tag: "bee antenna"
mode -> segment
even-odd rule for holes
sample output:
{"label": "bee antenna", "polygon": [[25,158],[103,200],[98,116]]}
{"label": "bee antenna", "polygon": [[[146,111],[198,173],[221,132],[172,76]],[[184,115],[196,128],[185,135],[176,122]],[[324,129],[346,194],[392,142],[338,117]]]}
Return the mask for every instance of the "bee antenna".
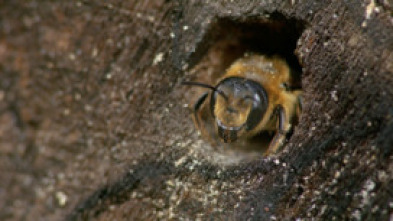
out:
{"label": "bee antenna", "polygon": [[205,88],[210,89],[216,92],[220,95],[227,101],[228,101],[228,98],[226,94],[222,91],[218,89],[217,88],[210,85],[198,82],[184,81],[180,84],[184,85],[197,86]]}

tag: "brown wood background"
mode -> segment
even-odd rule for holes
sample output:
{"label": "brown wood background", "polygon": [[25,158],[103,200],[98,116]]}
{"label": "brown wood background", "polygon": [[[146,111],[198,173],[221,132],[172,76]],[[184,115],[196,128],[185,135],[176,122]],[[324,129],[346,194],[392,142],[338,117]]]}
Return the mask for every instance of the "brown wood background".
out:
{"label": "brown wood background", "polygon": [[[171,219],[254,220],[284,220],[316,218],[323,220],[388,220],[393,218],[393,5],[390,0],[340,1],[318,1],[296,0],[270,1],[173,1],[169,0],[143,1],[33,1],[0,1],[0,220],[167,220]],[[262,20],[266,23],[275,19],[299,25],[299,39],[293,39],[295,50],[303,69],[302,82],[304,93],[304,107],[300,122],[284,151],[277,156],[269,158],[258,157],[241,163],[223,164],[231,158],[208,148],[206,142],[198,136],[190,117],[190,109],[183,107],[188,103],[187,88],[178,85],[194,66],[203,60],[208,50],[225,36],[233,36],[225,24],[235,23],[237,28],[256,20]]]}

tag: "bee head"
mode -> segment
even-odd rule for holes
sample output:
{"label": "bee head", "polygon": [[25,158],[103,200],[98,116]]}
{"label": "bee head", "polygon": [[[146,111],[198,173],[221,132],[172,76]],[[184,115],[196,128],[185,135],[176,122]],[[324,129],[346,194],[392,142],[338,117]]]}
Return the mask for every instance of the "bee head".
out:
{"label": "bee head", "polygon": [[[239,77],[232,77],[222,80],[216,87],[216,89],[211,97],[211,107],[212,113],[215,119],[216,126],[219,137],[225,142],[232,142],[236,140],[245,133],[255,128],[262,119],[267,108],[268,102],[266,91],[264,89],[260,84],[254,81]],[[220,96],[220,92],[225,95],[226,96]]]}
{"label": "bee head", "polygon": [[213,91],[210,102],[210,108],[215,121],[218,135],[220,139],[227,143],[235,141],[246,132],[255,128],[260,122],[262,120],[268,105],[268,97],[264,88],[258,83],[254,81],[239,77],[230,77],[224,79],[218,83],[216,87],[211,86],[203,83],[195,82],[182,82],[183,85],[197,86],[207,88]]}

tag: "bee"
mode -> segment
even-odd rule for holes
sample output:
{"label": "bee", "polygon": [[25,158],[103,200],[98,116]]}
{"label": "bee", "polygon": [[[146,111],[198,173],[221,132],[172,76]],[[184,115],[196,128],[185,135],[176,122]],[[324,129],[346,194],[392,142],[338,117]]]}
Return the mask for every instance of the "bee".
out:
{"label": "bee", "polygon": [[[299,116],[301,108],[301,90],[295,90],[289,86],[292,81],[291,70],[285,60],[277,56],[268,57],[263,55],[253,54],[247,55],[237,60],[228,68],[223,76],[218,79],[218,83],[214,86],[198,82],[187,81],[182,83],[185,85],[197,86],[209,89],[211,91],[203,93],[194,104],[194,112],[193,116],[195,124],[201,132],[205,131],[203,123],[200,116],[202,107],[208,105],[207,107],[214,120],[214,130],[219,139],[225,143],[230,143],[240,139],[246,139],[257,135],[262,132],[276,132],[269,144],[266,155],[274,154],[282,147],[293,127],[293,123]],[[204,102],[209,98],[211,103]]]}

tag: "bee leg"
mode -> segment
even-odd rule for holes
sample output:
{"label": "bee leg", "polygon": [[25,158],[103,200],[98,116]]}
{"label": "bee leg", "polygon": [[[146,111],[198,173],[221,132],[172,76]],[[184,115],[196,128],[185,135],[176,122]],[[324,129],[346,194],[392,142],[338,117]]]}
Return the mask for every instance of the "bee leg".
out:
{"label": "bee leg", "polygon": [[209,131],[207,129],[203,123],[203,122],[201,119],[201,113],[202,115],[201,109],[203,105],[203,104],[208,96],[209,93],[207,92],[205,93],[199,97],[194,106],[194,110],[193,117],[194,122],[201,135],[209,139],[214,146],[215,142],[210,135]]}
{"label": "bee leg", "polygon": [[200,96],[194,105],[194,110],[193,117],[194,123],[199,131],[200,131],[201,135],[208,139],[210,141],[211,145],[215,147],[219,145],[218,144],[216,140],[212,137],[210,132],[208,130],[204,124],[203,126],[203,122],[201,119],[201,113],[202,115],[201,109],[204,102],[208,96],[209,93],[207,92]]}
{"label": "bee leg", "polygon": [[284,109],[282,106],[278,106],[276,110],[274,111],[278,112],[278,129],[275,135],[269,145],[269,147],[265,154],[266,155],[274,154],[284,143],[286,138],[286,134],[288,133],[290,129],[290,125],[288,117],[287,117]]}
{"label": "bee leg", "polygon": [[198,99],[194,105],[194,110],[193,115],[194,121],[198,129],[201,130],[200,119],[200,109],[202,105],[206,99],[208,95],[208,92],[206,92],[200,97]]}
{"label": "bee leg", "polygon": [[298,117],[302,111],[303,107],[303,101],[302,92],[301,90],[297,90],[292,93],[297,97],[297,100],[296,111]]}

